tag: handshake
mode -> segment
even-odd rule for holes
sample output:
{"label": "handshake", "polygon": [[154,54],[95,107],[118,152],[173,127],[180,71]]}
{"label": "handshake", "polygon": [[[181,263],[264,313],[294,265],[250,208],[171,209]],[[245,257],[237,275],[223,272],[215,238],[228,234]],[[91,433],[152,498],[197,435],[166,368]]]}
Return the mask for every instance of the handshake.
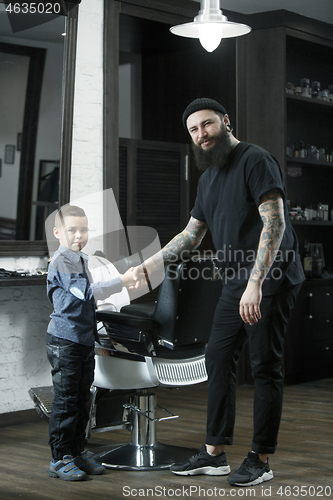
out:
{"label": "handshake", "polygon": [[129,268],[123,275],[120,275],[122,285],[130,290],[143,290],[144,286],[148,286],[150,281],[150,277],[151,273],[157,270],[159,266],[150,259],[137,266]]}
{"label": "handshake", "polygon": [[129,268],[125,273],[120,275],[122,286],[125,287],[134,292],[140,292],[139,296],[143,295],[154,289],[161,284],[164,278],[164,260],[161,252],[157,252],[151,257],[149,257],[138,265]]}

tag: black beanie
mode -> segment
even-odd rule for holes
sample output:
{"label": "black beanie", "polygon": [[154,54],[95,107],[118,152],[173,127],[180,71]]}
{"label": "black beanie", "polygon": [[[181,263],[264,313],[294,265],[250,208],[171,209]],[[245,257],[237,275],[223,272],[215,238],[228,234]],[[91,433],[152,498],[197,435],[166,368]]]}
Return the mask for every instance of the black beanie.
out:
{"label": "black beanie", "polygon": [[223,115],[228,113],[223,106],[216,101],[212,99],[208,98],[198,98],[190,103],[185,110],[183,114],[182,121],[185,128],[187,131],[186,122],[188,117],[193,113],[200,110],[205,109],[211,109],[215,111],[219,112],[223,114]]}

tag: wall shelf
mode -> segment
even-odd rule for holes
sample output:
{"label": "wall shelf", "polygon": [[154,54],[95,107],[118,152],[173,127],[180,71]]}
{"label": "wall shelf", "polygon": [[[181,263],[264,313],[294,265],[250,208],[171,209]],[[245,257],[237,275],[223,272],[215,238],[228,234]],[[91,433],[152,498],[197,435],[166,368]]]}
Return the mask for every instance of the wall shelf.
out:
{"label": "wall shelf", "polygon": [[298,164],[303,166],[324,167],[333,168],[333,162],[327,161],[322,161],[305,158],[301,158],[287,157],[286,161],[287,165],[292,164]]}
{"label": "wall shelf", "polygon": [[[288,199],[292,206],[316,206],[321,203],[329,206],[329,214],[333,208],[333,162],[286,156],[287,144],[298,146],[302,142],[321,148],[327,148],[330,155],[333,148],[333,102],[286,93],[286,83],[291,82],[298,86],[302,77],[321,82],[321,89],[326,89],[332,83],[333,65],[333,41],[318,31],[318,36],[282,24],[271,28],[255,29],[249,37],[240,38],[238,42],[239,50],[238,68],[240,76],[239,105],[238,122],[242,140],[257,144],[273,154],[286,173],[285,179]],[[288,383],[297,383],[333,375],[333,283],[331,279],[311,279],[304,282],[291,315],[286,335],[285,354],[285,378]],[[292,226],[298,238],[301,258],[304,254],[305,242],[322,243],[325,264],[329,269],[333,268],[333,221],[291,220]]]}
{"label": "wall shelf", "polygon": [[292,225],[296,225],[317,226],[333,226],[333,221],[322,221],[324,220],[319,221],[301,220],[291,220]]}
{"label": "wall shelf", "polygon": [[301,103],[313,105],[325,106],[329,108],[333,108],[333,102],[329,101],[326,101],[316,98],[305,97],[292,94],[287,94],[286,92],[286,96],[287,100],[296,101],[300,102]]}

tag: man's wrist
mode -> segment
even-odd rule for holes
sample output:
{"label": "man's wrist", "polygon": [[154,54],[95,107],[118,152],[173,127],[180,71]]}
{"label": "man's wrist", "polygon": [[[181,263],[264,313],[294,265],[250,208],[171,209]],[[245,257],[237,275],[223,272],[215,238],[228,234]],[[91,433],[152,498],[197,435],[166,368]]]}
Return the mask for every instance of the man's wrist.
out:
{"label": "man's wrist", "polygon": [[144,262],[143,265],[144,269],[147,270],[148,274],[150,272],[154,272],[159,269],[160,266],[163,265],[163,256],[159,254],[156,254],[156,256],[151,257]]}
{"label": "man's wrist", "polygon": [[258,288],[258,289],[262,287],[262,284],[264,280],[264,278],[261,279],[259,278],[250,277],[248,281],[248,286],[250,286],[254,288]]}

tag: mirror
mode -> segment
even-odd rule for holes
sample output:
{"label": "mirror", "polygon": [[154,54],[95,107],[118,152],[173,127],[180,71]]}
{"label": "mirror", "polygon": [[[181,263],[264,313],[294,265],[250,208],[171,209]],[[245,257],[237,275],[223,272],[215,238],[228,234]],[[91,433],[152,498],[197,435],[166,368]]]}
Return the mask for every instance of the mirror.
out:
{"label": "mirror", "polygon": [[0,254],[24,254],[46,250],[44,222],[48,215],[56,209],[59,203],[63,204],[69,201],[71,136],[72,120],[77,18],[77,4],[81,0],[75,0],[66,11],[66,15],[53,16],[53,20],[28,29],[23,29],[14,33],[6,11],[6,6],[0,3],[0,200]]}

